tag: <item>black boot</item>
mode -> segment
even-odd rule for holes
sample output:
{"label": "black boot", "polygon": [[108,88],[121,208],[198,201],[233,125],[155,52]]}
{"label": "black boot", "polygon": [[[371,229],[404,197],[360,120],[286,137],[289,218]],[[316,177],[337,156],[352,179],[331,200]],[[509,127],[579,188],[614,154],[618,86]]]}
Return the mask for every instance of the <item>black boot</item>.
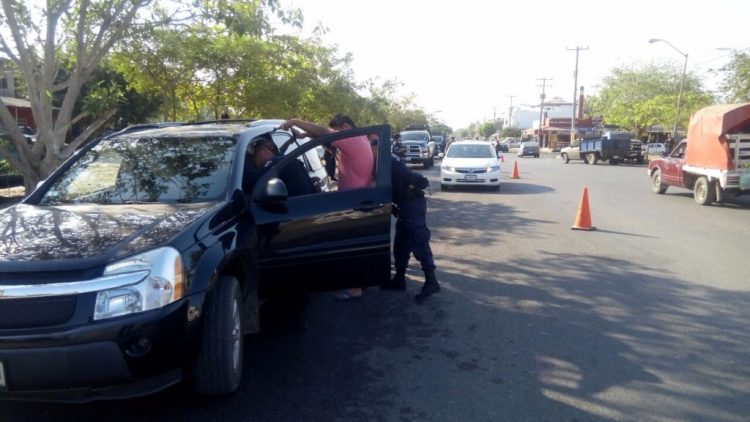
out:
{"label": "black boot", "polygon": [[392,279],[388,281],[381,284],[380,287],[381,289],[392,290],[405,290],[406,288],[405,270],[398,270],[397,268],[396,273]]}
{"label": "black boot", "polygon": [[440,287],[438,283],[434,272],[425,273],[425,282],[419,294],[415,296],[416,303],[420,303],[426,299],[427,297],[440,291]]}

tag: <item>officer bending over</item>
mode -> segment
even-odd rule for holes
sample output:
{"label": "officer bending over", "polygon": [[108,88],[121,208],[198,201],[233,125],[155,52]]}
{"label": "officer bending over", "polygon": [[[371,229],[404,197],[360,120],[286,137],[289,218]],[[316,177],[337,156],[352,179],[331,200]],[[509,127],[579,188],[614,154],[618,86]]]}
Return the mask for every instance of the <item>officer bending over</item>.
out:
{"label": "officer bending over", "polygon": [[[415,298],[416,302],[420,303],[429,296],[440,291],[440,287],[435,274],[435,266],[431,249],[429,243],[430,231],[426,225],[426,201],[423,190],[429,186],[429,182],[424,176],[411,170],[396,155],[392,154],[391,161],[391,177],[393,192],[394,214],[397,218],[393,252],[396,274],[391,280],[380,285],[382,289],[406,290],[406,271],[411,253],[419,261],[425,274],[425,282],[420,292]],[[378,137],[371,134],[370,139],[373,153],[377,154]]]}

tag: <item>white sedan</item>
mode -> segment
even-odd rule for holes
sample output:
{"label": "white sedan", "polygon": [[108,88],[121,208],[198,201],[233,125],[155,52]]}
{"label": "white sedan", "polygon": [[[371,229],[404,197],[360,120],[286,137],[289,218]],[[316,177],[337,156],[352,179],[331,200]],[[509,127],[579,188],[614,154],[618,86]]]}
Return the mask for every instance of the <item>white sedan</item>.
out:
{"label": "white sedan", "polygon": [[446,190],[451,186],[477,185],[490,187],[496,190],[500,190],[500,164],[496,152],[489,143],[480,141],[462,141],[451,144],[446,153],[441,165],[441,190]]}

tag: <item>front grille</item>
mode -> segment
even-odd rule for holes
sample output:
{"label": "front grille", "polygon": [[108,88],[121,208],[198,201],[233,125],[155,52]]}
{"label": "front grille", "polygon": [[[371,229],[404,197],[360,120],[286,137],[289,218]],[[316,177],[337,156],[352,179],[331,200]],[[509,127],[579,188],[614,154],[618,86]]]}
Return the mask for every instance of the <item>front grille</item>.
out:
{"label": "front grille", "polygon": [[485,168],[474,169],[468,168],[456,168],[456,172],[458,173],[467,174],[476,174],[483,173],[487,172],[487,169]]}
{"label": "front grille", "polygon": [[34,272],[0,272],[0,285],[17,285],[40,284],[80,281],[82,281],[93,277],[87,274],[87,270],[74,270],[72,271],[56,271]]}
{"label": "front grille", "polygon": [[6,299],[0,300],[0,329],[13,329],[52,326],[65,323],[71,319],[75,310],[76,302],[76,296],[57,296],[59,297],[19,299]]}

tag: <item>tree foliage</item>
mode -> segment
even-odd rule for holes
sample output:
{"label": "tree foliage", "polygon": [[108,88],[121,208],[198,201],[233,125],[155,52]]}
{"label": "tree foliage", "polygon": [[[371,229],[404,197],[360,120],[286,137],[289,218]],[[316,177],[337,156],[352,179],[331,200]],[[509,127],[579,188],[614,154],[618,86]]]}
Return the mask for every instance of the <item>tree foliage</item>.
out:
{"label": "tree foliage", "polygon": [[495,124],[491,122],[485,122],[480,125],[478,130],[481,137],[485,138],[489,137],[495,133],[497,129]]}
{"label": "tree foliage", "polygon": [[733,56],[729,63],[720,69],[725,75],[721,87],[727,101],[731,103],[748,102],[750,101],[750,55],[746,52],[734,51]]}
{"label": "tree foliage", "polygon": [[[151,0],[49,0],[43,4],[13,0],[1,0],[0,22],[7,30],[0,34],[0,52],[10,60],[22,76],[38,132],[36,144],[28,145],[4,103],[0,102],[0,120],[9,133],[9,141],[0,146],[0,153],[7,158],[12,166],[23,174],[27,191],[47,176],[116,113],[115,101],[104,98],[111,86],[102,85],[92,95],[102,94],[99,99],[92,99],[78,112],[77,107],[82,89],[100,62],[116,43],[128,37],[139,28],[135,24],[138,12],[148,5]],[[67,139],[72,126],[88,118],[94,118],[85,130],[72,139]]]}
{"label": "tree foliage", "polygon": [[[602,114],[605,124],[621,126],[638,134],[653,125],[660,125],[664,127],[674,126],[677,100],[682,73],[680,69],[665,65],[647,64],[621,67],[613,69],[604,79],[601,89],[597,95],[588,97],[586,111],[588,115]],[[701,108],[714,102],[712,95],[703,89],[700,79],[689,73],[685,77],[680,114],[677,119],[679,127],[686,127],[691,114]]]}
{"label": "tree foliage", "polygon": [[507,127],[502,129],[501,134],[503,138],[509,137],[516,138],[520,138],[522,135],[522,129],[509,127]]}
{"label": "tree foliage", "polygon": [[36,13],[19,0],[0,0],[3,6],[2,21],[12,29],[9,38],[0,38],[0,51],[8,55],[18,68],[37,123],[40,141],[31,147],[25,143],[6,107],[0,107],[0,117],[6,127],[11,127],[13,142],[0,151],[25,177],[27,189],[45,177],[79,146],[115,117],[121,117],[133,124],[155,117],[154,108],[159,106],[159,120],[184,121],[218,119],[225,111],[233,118],[280,118],[297,117],[325,124],[336,113],[349,113],[359,125],[391,123],[396,130],[409,123],[426,122],[432,117],[413,105],[411,99],[397,97],[398,82],[372,80],[357,84],[351,66],[352,57],[322,43],[320,27],[310,39],[291,34],[276,34],[273,22],[279,21],[294,28],[302,28],[303,16],[299,10],[284,8],[279,0],[198,0],[170,3],[170,9],[162,8],[158,0],[50,0]]}

